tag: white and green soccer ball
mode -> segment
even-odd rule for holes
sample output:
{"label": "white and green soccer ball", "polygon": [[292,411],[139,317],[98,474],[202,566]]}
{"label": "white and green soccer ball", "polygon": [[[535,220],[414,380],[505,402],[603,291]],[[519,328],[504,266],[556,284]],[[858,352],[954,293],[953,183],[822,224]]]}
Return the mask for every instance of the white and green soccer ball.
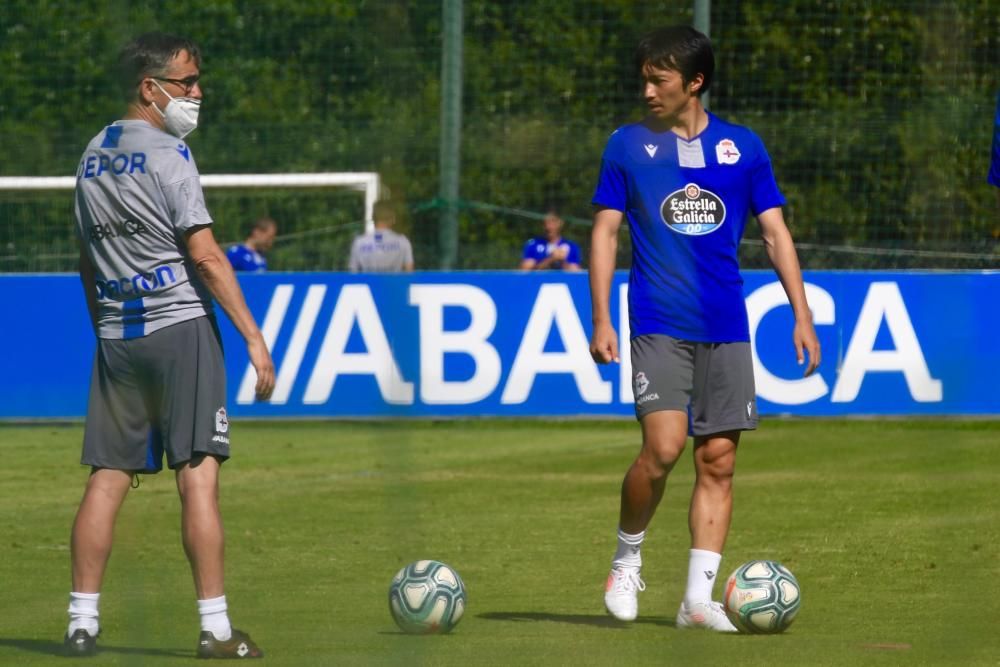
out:
{"label": "white and green soccer ball", "polygon": [[457,572],[444,563],[433,560],[419,560],[404,567],[394,577],[389,589],[389,607],[394,620],[400,629],[407,633],[418,634],[446,633],[452,630],[462,618],[466,605],[466,592],[464,584]]}
{"label": "white and green soccer ball", "polygon": [[742,632],[747,633],[770,634],[783,632],[791,624],[799,610],[801,602],[800,586],[791,571],[776,561],[768,560],[754,560],[743,564],[734,571],[726,582],[723,603],[729,620]]}

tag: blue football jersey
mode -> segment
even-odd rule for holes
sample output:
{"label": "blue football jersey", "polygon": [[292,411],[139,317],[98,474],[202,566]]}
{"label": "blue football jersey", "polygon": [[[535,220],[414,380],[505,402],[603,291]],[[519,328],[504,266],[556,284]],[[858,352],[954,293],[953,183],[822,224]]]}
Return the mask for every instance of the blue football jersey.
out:
{"label": "blue football jersey", "polygon": [[562,269],[565,264],[581,265],[581,253],[579,245],[572,241],[562,238],[556,243],[550,243],[546,237],[534,237],[527,241],[523,250],[522,259],[531,259],[537,263],[547,259],[558,247],[566,250],[566,257],[564,261],[555,262],[550,266],[554,269]]}
{"label": "blue football jersey", "polygon": [[707,128],[689,142],[670,131],[655,131],[641,122],[621,127],[611,136],[604,151],[599,179],[592,204],[623,212],[629,225],[633,249],[629,285],[630,335],[661,334],[698,342],[726,342],[749,341],[749,330],[737,257],[737,251],[748,217],[785,204],[777,186],[768,155],[760,139],[747,128],[727,122],[710,113]]}
{"label": "blue football jersey", "polygon": [[267,270],[267,265],[266,258],[262,255],[244,244],[237,244],[229,247],[226,254],[232,266],[235,271],[262,272]]}

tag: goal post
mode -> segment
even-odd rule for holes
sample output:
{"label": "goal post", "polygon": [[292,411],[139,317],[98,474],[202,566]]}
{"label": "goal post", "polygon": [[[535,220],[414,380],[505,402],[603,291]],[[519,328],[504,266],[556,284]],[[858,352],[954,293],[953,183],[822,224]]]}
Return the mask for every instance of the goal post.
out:
{"label": "goal post", "polygon": [[[199,177],[203,188],[241,188],[268,187],[292,189],[297,188],[345,188],[361,191],[364,196],[365,226],[367,232],[373,229],[373,208],[380,195],[381,187],[381,180],[378,172],[318,172],[310,173],[236,174],[204,174]],[[0,191],[72,190],[75,186],[76,178],[72,176],[54,176],[32,177],[12,176],[14,177],[0,177]]]}

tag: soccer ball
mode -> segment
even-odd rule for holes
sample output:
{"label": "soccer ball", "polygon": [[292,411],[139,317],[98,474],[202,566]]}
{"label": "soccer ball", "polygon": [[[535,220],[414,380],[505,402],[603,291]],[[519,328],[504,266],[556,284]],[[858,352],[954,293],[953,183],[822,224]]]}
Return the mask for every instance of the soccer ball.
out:
{"label": "soccer ball", "polygon": [[447,633],[452,630],[462,618],[466,604],[466,591],[462,580],[456,571],[445,564],[434,560],[421,560],[412,563],[401,569],[394,577],[389,589],[389,607],[394,620],[400,629],[407,633],[418,634]]}
{"label": "soccer ball", "polygon": [[791,624],[799,610],[801,599],[799,584],[793,574],[779,562],[768,560],[754,560],[741,565],[731,574],[726,583],[724,597],[724,608],[730,620],[741,632],[770,634],[782,632]]}

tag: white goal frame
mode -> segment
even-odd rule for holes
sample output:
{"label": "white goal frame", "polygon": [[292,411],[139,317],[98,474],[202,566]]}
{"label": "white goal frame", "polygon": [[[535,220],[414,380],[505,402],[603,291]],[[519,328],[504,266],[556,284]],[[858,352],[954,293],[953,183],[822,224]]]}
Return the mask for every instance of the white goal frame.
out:
{"label": "white goal frame", "polygon": [[[345,188],[360,191],[364,194],[365,226],[366,231],[370,232],[374,229],[373,208],[381,193],[381,180],[378,172],[317,172],[313,173],[235,174],[204,174],[199,177],[204,188],[241,188],[264,187],[287,188]],[[72,176],[16,177],[0,177],[0,191],[71,190],[75,188],[76,178]]]}

